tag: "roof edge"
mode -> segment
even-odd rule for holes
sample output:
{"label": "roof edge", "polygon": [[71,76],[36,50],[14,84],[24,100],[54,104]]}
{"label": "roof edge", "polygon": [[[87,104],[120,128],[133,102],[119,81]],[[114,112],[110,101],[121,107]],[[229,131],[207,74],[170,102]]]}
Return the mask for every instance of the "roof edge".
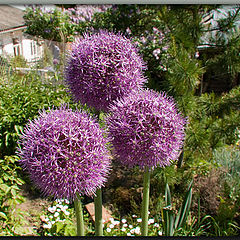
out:
{"label": "roof edge", "polygon": [[0,34],[1,34],[5,33],[19,30],[24,29],[28,28],[27,27],[26,25],[22,25],[18,26],[5,29],[0,30]]}

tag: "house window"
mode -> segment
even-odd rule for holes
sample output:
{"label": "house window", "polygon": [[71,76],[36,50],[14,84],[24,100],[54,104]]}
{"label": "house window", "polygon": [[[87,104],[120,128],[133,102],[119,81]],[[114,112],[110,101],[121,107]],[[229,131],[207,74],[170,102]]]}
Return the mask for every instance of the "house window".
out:
{"label": "house window", "polygon": [[0,40],[0,55],[4,54],[3,53],[3,44]]}
{"label": "house window", "polygon": [[31,55],[33,56],[37,54],[37,48],[36,43],[37,42],[33,41],[31,43]]}
{"label": "house window", "polygon": [[19,38],[13,38],[12,41],[13,39],[13,44],[14,56],[18,56],[21,55],[20,47],[20,43]]}
{"label": "house window", "polygon": [[20,45],[18,44],[19,45],[15,45],[13,46],[14,52],[14,56],[19,56],[21,54],[20,51]]}

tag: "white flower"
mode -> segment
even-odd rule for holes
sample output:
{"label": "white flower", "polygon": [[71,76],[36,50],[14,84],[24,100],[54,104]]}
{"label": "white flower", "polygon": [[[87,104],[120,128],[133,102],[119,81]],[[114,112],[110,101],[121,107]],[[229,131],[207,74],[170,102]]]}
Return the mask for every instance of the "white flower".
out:
{"label": "white flower", "polygon": [[156,35],[159,31],[158,28],[154,27],[153,28],[153,31]]}
{"label": "white flower", "polygon": [[115,225],[119,225],[120,223],[120,221],[114,221],[113,225],[114,224]]}
{"label": "white flower", "polygon": [[130,232],[132,234],[136,233],[135,232],[135,229],[131,229]]}
{"label": "white flower", "polygon": [[114,228],[114,224],[111,224],[110,223],[109,228],[113,229],[111,228]]}
{"label": "white flower", "polygon": [[129,225],[129,228],[132,229],[133,227],[133,225]]}
{"label": "white flower", "polygon": [[55,222],[56,221],[53,221],[49,222],[53,225]]}
{"label": "white flower", "polygon": [[70,203],[69,200],[65,199],[65,203],[68,204]]}
{"label": "white flower", "polygon": [[162,236],[162,232],[160,231],[158,231],[158,235],[161,236]]}
{"label": "white flower", "polygon": [[41,217],[40,215],[40,220],[43,222],[47,222],[48,221],[46,217],[43,215]]}
{"label": "white flower", "polygon": [[107,232],[111,232],[111,228],[107,228],[106,230]]}
{"label": "white flower", "polygon": [[61,218],[57,217],[56,221],[57,223],[60,219]]}
{"label": "white flower", "polygon": [[69,211],[64,211],[64,214],[68,216],[70,213]]}
{"label": "white flower", "polygon": [[154,227],[159,228],[159,224],[157,222],[156,224],[155,222]]}
{"label": "white flower", "polygon": [[43,224],[43,228],[45,228],[50,229],[52,226],[52,224],[50,223],[46,224]]}
{"label": "white flower", "polygon": [[59,212],[55,212],[54,215],[54,217],[58,217],[59,216]]}
{"label": "white flower", "polygon": [[138,223],[142,222],[142,220],[143,219],[139,218],[137,220]]}
{"label": "white flower", "polygon": [[132,217],[135,218],[138,216],[134,214],[133,213]]}
{"label": "white flower", "polygon": [[127,236],[131,236],[131,233],[127,233]]}
{"label": "white flower", "polygon": [[195,58],[198,58],[199,56],[199,52],[196,52],[195,54]]}
{"label": "white flower", "polygon": [[138,234],[140,234],[140,227],[136,227],[135,229],[135,233]]}
{"label": "white flower", "polygon": [[153,52],[153,54],[158,61],[159,57],[158,55],[159,55],[161,51],[158,47],[158,49],[155,49]]}
{"label": "white flower", "polygon": [[131,31],[129,27],[126,29],[126,32],[129,34],[131,34]]}
{"label": "white flower", "polygon": [[150,211],[148,211],[148,216],[150,213]]}
{"label": "white flower", "polygon": [[122,223],[126,223],[128,221],[126,219],[122,219],[121,221]]}
{"label": "white flower", "polygon": [[57,208],[57,212],[60,212],[62,210],[59,208]]}
{"label": "white flower", "polygon": [[154,219],[149,219],[148,221],[148,225],[153,224],[154,223]]}
{"label": "white flower", "polygon": [[114,223],[115,219],[114,221],[114,218],[113,218],[108,219],[112,222],[110,223]]}
{"label": "white flower", "polygon": [[56,210],[56,206],[52,206],[54,207],[49,207],[48,210],[49,212],[54,213]]}
{"label": "white flower", "polygon": [[126,230],[127,229],[123,227],[122,226],[121,231],[125,232]]}
{"label": "white flower", "polygon": [[123,223],[123,227],[127,227],[129,225],[125,223],[124,225]]}
{"label": "white flower", "polygon": [[61,205],[60,207],[62,211],[64,211],[68,209],[68,206],[66,204],[65,206]]}

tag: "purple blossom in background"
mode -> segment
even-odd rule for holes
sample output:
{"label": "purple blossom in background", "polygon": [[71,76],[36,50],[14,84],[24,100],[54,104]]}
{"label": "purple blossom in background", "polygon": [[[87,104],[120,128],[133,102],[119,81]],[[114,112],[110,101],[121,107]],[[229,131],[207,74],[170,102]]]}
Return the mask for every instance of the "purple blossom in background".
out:
{"label": "purple blossom in background", "polygon": [[145,45],[147,44],[147,39],[143,36],[140,37],[140,40],[144,46]]}
{"label": "purple blossom in background", "polygon": [[162,49],[162,51],[167,51],[169,48],[169,46],[164,46]]}
{"label": "purple blossom in background", "polygon": [[154,35],[148,35],[147,38],[148,41],[152,41],[155,37]]}
{"label": "purple blossom in background", "polygon": [[96,120],[92,118],[86,113],[79,110],[75,112],[65,106],[63,106],[58,109],[53,109],[48,112],[44,110],[40,112],[40,116],[34,120],[28,123],[19,142],[22,147],[18,149],[19,154],[21,158],[20,163],[29,173],[32,180],[43,192],[44,194],[53,196],[56,198],[65,198],[71,200],[75,198],[76,194],[91,196],[95,194],[96,189],[102,187],[106,181],[110,168],[110,156],[106,146],[108,139],[103,137],[103,132],[100,128]]}
{"label": "purple blossom in background", "polygon": [[146,166],[153,168],[158,165],[162,167],[170,165],[172,161],[176,160],[178,157],[184,141],[184,127],[186,123],[186,119],[179,113],[173,98],[169,97],[163,92],[159,93],[152,90],[142,90],[118,100],[111,107],[105,122],[108,124],[109,135],[112,137],[112,142],[116,156],[121,163],[130,167],[139,166],[142,168]]}
{"label": "purple blossom in background", "polygon": [[55,65],[59,64],[59,60],[57,59],[53,59],[53,64]]}
{"label": "purple blossom in background", "polygon": [[66,82],[75,100],[100,110],[107,111],[110,103],[114,100],[142,87],[146,81],[146,79],[143,75],[143,71],[146,67],[142,59],[138,54],[138,51],[130,40],[120,34],[116,34],[102,30],[94,35],[85,34],[83,38],[79,38],[72,46],[72,51],[70,54],[65,72]]}
{"label": "purple blossom in background", "polygon": [[91,21],[94,14],[98,12],[103,12],[107,10],[111,5],[77,5],[76,7],[72,8],[65,9],[64,12],[68,14],[73,23],[79,24],[80,22],[85,21]]}

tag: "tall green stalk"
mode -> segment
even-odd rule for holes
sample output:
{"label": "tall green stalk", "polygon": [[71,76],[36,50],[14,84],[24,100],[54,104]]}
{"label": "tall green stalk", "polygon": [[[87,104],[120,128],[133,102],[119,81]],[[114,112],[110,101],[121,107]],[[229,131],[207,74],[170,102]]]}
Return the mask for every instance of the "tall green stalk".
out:
{"label": "tall green stalk", "polygon": [[98,236],[103,236],[102,213],[102,193],[101,188],[96,190],[96,196],[94,200],[95,210],[95,235]]}
{"label": "tall green stalk", "polygon": [[77,194],[77,196],[74,202],[75,211],[76,215],[77,225],[77,236],[84,236],[84,227],[83,212],[81,200],[79,194]]}
{"label": "tall green stalk", "polygon": [[[103,236],[103,228],[102,223],[103,225],[102,218],[102,192],[101,188],[96,190],[96,197],[94,198],[95,214],[95,235],[98,236]],[[96,111],[96,115],[98,119],[98,122],[100,122],[100,111]]]}
{"label": "tall green stalk", "polygon": [[149,201],[150,183],[150,172],[148,167],[145,167],[144,177],[144,181],[143,186],[144,187],[143,192],[142,210],[142,226],[141,233],[142,231],[142,236],[147,236],[148,234],[148,215]]}

